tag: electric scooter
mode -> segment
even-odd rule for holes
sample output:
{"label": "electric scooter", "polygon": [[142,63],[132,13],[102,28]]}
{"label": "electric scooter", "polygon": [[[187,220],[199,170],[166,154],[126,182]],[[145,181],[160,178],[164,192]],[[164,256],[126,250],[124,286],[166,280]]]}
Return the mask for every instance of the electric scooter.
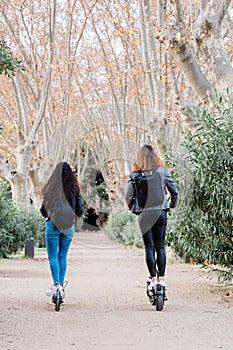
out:
{"label": "electric scooter", "polygon": [[150,281],[147,281],[146,289],[146,293],[148,297],[151,304],[156,307],[156,311],[162,311],[163,309],[164,303],[167,299],[164,287],[158,282],[151,290],[148,290],[148,287],[150,283]]}
{"label": "electric scooter", "polygon": [[56,290],[56,293],[53,295],[52,300],[52,301],[55,305],[55,311],[60,311],[60,305],[62,304],[62,300],[60,290],[58,287]]}
{"label": "electric scooter", "polygon": [[[64,301],[62,300],[61,293],[59,287],[56,290],[56,291],[52,298],[52,301],[55,305],[55,311],[60,311],[60,306]],[[68,281],[65,281],[64,285],[63,286],[63,290],[64,290],[68,283]]]}

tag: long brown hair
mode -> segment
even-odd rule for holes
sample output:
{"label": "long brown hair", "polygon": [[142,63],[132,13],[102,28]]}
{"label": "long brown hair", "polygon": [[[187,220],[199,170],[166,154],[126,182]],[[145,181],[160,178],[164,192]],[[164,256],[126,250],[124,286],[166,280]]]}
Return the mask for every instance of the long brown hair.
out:
{"label": "long brown hair", "polygon": [[150,145],[145,144],[145,145],[141,147],[139,151],[136,159],[133,165],[132,170],[133,172],[144,171],[150,171],[153,167],[158,166],[165,166],[161,160],[157,155],[154,150],[152,146]]}
{"label": "long brown hair", "polygon": [[57,165],[54,171],[50,177],[47,183],[42,190],[44,206],[48,208],[52,208],[57,198],[58,191],[61,191],[65,196],[68,201],[71,194],[78,195],[80,191],[80,187],[78,181],[75,176],[69,164],[65,162],[61,162],[57,164]]}

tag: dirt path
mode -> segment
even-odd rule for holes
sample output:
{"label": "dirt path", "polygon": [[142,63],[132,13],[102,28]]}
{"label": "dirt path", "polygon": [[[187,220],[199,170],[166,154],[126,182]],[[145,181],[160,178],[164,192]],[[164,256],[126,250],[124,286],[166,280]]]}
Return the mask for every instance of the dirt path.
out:
{"label": "dirt path", "polygon": [[0,294],[1,305],[0,312],[0,350],[62,350],[66,349],[95,350],[115,349],[120,350],[158,349],[183,350],[213,350],[217,349],[232,350],[233,338],[232,326],[233,322],[233,308],[232,297],[225,301],[223,293],[213,292],[209,280],[202,275],[198,266],[168,262],[167,272],[168,294],[169,299],[162,312],[157,312],[149,303],[145,294],[145,282],[147,275],[143,252],[127,249],[109,240],[101,232],[81,232],[76,235],[69,254],[67,278],[70,282],[67,288],[66,303],[59,312],[54,312],[54,306],[44,294],[44,290],[49,286],[51,282],[46,253],[42,252],[37,253],[35,259],[25,259],[0,261],[0,281],[1,285]]}

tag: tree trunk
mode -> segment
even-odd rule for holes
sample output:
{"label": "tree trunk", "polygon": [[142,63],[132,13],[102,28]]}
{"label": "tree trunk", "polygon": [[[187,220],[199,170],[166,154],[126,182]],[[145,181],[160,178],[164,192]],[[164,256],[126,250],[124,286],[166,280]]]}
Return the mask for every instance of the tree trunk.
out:
{"label": "tree trunk", "polygon": [[217,1],[213,0],[205,1],[201,1],[201,10],[197,19],[194,24],[194,37],[197,44],[197,48],[201,54],[206,64],[211,72],[209,75],[209,80],[211,83],[219,86],[223,83],[229,87],[233,87],[233,69],[225,48],[225,45],[223,41],[222,24],[223,19],[227,12],[228,8],[232,1],[230,0],[219,0]]}
{"label": "tree trunk", "polygon": [[180,38],[181,39],[176,39],[172,40],[170,44],[170,48],[169,52],[175,60],[181,71],[184,75],[187,81],[193,90],[199,98],[204,104],[209,104],[213,100],[213,96],[212,87],[201,70],[199,65],[196,62],[196,60],[192,50],[188,43],[184,40]]}
{"label": "tree trunk", "polygon": [[25,208],[27,211],[29,208],[30,202],[28,186],[28,179],[30,159],[30,149],[31,148],[26,145],[22,146],[24,147],[19,147],[18,150],[16,157],[17,157],[17,168],[13,170],[12,175],[12,176],[8,178],[9,183],[10,182],[12,190],[12,197],[13,201],[21,207]]}

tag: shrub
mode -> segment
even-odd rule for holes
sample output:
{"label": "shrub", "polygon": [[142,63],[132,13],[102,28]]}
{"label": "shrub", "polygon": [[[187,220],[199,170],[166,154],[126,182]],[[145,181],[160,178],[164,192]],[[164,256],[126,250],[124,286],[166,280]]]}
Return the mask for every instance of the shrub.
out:
{"label": "shrub", "polygon": [[141,234],[138,225],[136,216],[130,213],[126,210],[127,209],[115,212],[112,212],[109,216],[108,221],[104,228],[104,231],[110,238],[126,245],[137,246],[135,247],[141,248],[143,245]]}
{"label": "shrub", "polygon": [[[188,151],[188,155],[186,159],[174,159],[169,161],[174,165],[174,176],[178,182],[180,193],[179,205],[173,215],[173,220],[169,226],[170,232],[168,239],[178,254],[186,259],[190,259],[199,262],[223,266],[222,275],[224,280],[232,278],[233,247],[233,239],[232,235],[233,223],[233,132],[233,104],[224,102],[221,96],[218,96],[218,101],[211,112],[206,109],[195,109],[195,116],[196,122],[194,130],[186,133],[184,144]],[[215,273],[218,270],[218,276],[221,276],[221,271],[214,267]],[[228,276],[226,273],[226,267],[228,270]]]}
{"label": "shrub", "polygon": [[24,211],[13,205],[10,194],[9,187],[4,183],[0,183],[1,194],[0,199],[0,220],[1,224],[0,233],[0,257],[6,258],[10,256],[15,254],[24,247],[27,240],[33,237],[38,245],[43,243],[44,230],[43,219],[40,214],[32,208],[29,213]]}

